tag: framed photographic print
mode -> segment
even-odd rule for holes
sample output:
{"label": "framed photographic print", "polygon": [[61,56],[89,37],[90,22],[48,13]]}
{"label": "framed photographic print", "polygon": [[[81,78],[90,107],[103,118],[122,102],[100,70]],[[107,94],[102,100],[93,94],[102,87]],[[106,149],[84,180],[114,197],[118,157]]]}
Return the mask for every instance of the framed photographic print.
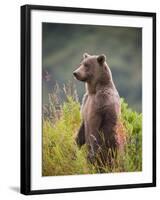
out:
{"label": "framed photographic print", "polygon": [[60,7],[32,5],[23,5],[21,9],[21,194],[37,194],[84,191],[131,188],[156,186],[156,13],[123,11],[82,8]]}

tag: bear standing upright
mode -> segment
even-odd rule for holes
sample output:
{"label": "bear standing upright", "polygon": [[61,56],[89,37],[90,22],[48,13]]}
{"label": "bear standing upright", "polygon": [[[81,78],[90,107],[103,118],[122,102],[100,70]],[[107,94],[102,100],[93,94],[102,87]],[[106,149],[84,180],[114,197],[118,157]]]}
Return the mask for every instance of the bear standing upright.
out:
{"label": "bear standing upright", "polygon": [[[112,75],[108,65],[107,64],[105,55],[90,55],[86,53],[83,56],[83,60],[80,64],[80,66],[72,73],[77,79],[86,83],[86,92],[83,99],[81,110],[83,120],[80,128],[78,133],[76,137],[76,143],[80,146],[86,143],[88,147],[88,158],[90,162],[95,162],[97,155],[100,155],[101,160],[100,162],[104,164],[109,163],[110,165],[113,155],[112,153],[117,151],[119,149],[123,149],[124,143],[124,139],[119,137],[116,132],[116,128],[120,114],[120,98],[112,79]],[[109,153],[111,149],[111,155]]]}

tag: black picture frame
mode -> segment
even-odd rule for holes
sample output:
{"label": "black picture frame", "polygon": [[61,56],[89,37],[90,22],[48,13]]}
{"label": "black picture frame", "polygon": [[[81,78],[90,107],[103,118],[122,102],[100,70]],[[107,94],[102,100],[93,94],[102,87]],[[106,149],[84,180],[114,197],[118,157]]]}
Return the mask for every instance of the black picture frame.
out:
{"label": "black picture frame", "polygon": [[[109,10],[96,9],[84,8],[60,7],[51,6],[37,5],[25,5],[21,7],[21,181],[20,185],[21,189],[20,188],[21,193],[26,195],[41,194],[57,193],[74,192],[86,191],[101,190],[122,189],[133,188],[148,187],[152,187],[156,186],[156,13],[131,11]],[[30,51],[31,47],[31,10],[60,11],[68,12],[91,13],[95,13],[116,15],[131,16],[136,16],[151,17],[153,21],[152,33],[153,35],[153,64],[152,62],[153,68],[153,75],[152,73],[153,81],[153,130],[152,134],[153,140],[152,146],[153,144],[152,155],[153,159],[152,168],[153,169],[152,174],[152,183],[129,184],[121,185],[103,186],[87,187],[71,188],[67,188],[43,190],[31,190],[31,116],[31,69],[31,55]]]}

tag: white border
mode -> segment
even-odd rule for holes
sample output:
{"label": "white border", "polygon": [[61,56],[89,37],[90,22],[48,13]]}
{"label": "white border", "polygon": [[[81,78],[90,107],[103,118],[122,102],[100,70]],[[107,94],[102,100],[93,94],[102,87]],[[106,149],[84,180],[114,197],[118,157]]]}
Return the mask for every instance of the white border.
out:
{"label": "white border", "polygon": [[[112,15],[97,14],[77,13],[53,11],[35,11],[31,11],[31,81],[32,85],[31,92],[31,189],[34,190],[55,189],[60,188],[85,187],[90,186],[119,185],[126,184],[151,183],[152,181],[152,105],[152,41],[152,17],[147,17]],[[49,22],[66,23],[102,25],[141,27],[143,28],[143,35],[142,39],[143,49],[142,57],[143,65],[142,63],[143,99],[142,108],[143,112],[143,156],[143,172],[114,173],[106,174],[82,175],[62,176],[42,177],[42,134],[41,125],[42,85],[41,73],[42,65],[42,22]]]}

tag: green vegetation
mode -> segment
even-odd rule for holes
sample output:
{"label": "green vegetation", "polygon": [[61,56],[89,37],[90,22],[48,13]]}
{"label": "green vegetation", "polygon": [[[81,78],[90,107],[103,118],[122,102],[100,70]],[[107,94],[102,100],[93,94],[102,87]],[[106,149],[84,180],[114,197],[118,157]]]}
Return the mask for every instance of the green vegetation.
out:
{"label": "green vegetation", "polygon": [[[75,89],[69,89],[67,90],[64,86],[64,92],[66,99],[64,103],[60,103],[60,99],[58,95],[60,92],[59,86],[57,84],[54,93],[49,95],[49,104],[43,106],[43,112],[43,171],[43,176],[66,175],[77,174],[87,174],[100,173],[96,165],[91,164],[86,160],[87,154],[87,149],[85,145],[80,149],[78,147],[75,142],[75,136],[80,126],[81,120],[80,110],[80,106]],[[118,155],[116,160],[111,169],[104,165],[104,172],[125,172],[142,171],[142,114],[137,114],[139,113],[132,111],[128,106],[122,98],[121,103],[121,122],[125,128],[127,139],[125,149],[125,153],[122,155]]]}

